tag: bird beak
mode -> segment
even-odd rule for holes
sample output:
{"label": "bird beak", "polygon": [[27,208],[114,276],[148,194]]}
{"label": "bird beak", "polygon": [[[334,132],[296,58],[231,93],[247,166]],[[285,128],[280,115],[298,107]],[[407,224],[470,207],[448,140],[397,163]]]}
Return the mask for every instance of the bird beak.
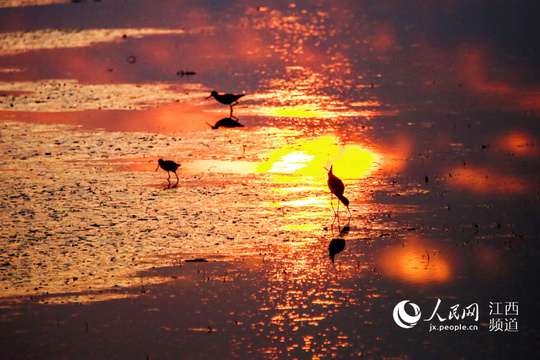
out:
{"label": "bird beak", "polygon": [[159,163],[155,171],[157,171],[159,168],[160,166]]}
{"label": "bird beak", "polygon": [[324,169],[328,172],[330,172],[330,170],[328,170],[325,166]]}
{"label": "bird beak", "polygon": [[211,95],[209,96],[204,100],[207,100],[213,96],[214,95]]}

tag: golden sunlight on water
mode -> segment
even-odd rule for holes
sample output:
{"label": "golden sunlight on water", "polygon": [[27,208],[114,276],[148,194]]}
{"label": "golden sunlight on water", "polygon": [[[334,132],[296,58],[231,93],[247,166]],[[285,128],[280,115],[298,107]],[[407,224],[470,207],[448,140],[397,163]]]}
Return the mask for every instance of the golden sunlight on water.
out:
{"label": "golden sunlight on water", "polygon": [[[537,258],[538,132],[534,126],[539,107],[540,92],[534,81],[519,82],[505,48],[473,44],[484,35],[452,37],[452,26],[443,28],[432,24],[458,24],[461,31],[478,22],[478,16],[462,17],[462,4],[428,5],[429,0],[410,10],[398,2],[275,2],[259,8],[252,2],[10,0],[1,4],[85,3],[0,11],[0,178],[0,298],[1,318],[0,345],[3,357],[99,357],[196,358],[434,358],[438,349],[453,358],[493,356],[492,334],[462,333],[463,345],[448,352],[447,337],[398,329],[390,317],[397,298],[428,302],[436,298],[454,298],[456,302],[517,301],[524,307],[539,297],[529,292]],[[327,185],[329,167],[344,182],[347,208],[332,195]],[[206,98],[212,90],[245,94],[235,107]],[[520,319],[520,338],[537,339],[525,313]],[[211,125],[236,119],[244,126],[233,130]],[[160,158],[177,162],[174,174],[157,165]],[[533,347],[520,339],[519,347]],[[529,57],[525,67],[537,64]]]}
{"label": "golden sunlight on water", "polygon": [[0,7],[7,7],[28,6],[44,5],[51,4],[55,4],[68,3],[72,1],[70,0],[3,0],[5,1],[0,1]]}
{"label": "golden sunlight on water", "polygon": [[350,90],[354,87],[361,88],[369,86],[365,84],[336,83],[335,71],[334,67],[329,73],[315,71],[308,67],[300,66],[286,66],[287,77],[281,78],[273,78],[264,80],[257,94],[250,95],[252,99],[264,102],[250,112],[256,115],[290,118],[308,118],[329,119],[333,117],[355,117],[368,118],[383,114],[380,101],[375,95],[371,95],[367,101],[345,102],[338,97],[327,94],[329,87],[338,88],[343,91]]}
{"label": "golden sunlight on water", "polygon": [[340,145],[338,139],[332,136],[322,136],[312,140],[299,139],[296,143],[288,145],[268,155],[268,161],[259,164],[257,171],[261,173],[272,173],[276,181],[287,183],[291,181],[291,176],[298,178],[303,182],[320,183],[327,173],[324,168],[333,165],[336,172],[343,179],[358,179],[369,174],[380,156],[358,145]]}
{"label": "golden sunlight on water", "polygon": [[[56,79],[50,79],[39,81],[0,82],[0,89],[7,94],[23,94],[20,96],[14,97],[8,102],[0,102],[0,110],[7,111],[15,109],[19,111],[30,111],[38,113],[55,112],[72,112],[84,110],[140,110],[149,109],[153,112],[160,111],[160,106],[174,107],[178,117],[178,107],[194,107],[193,103],[205,96],[206,92],[200,84],[184,84],[180,85],[158,84],[146,84],[142,85],[134,84],[86,84],[76,80]],[[180,100],[183,104],[177,104]]]}
{"label": "golden sunlight on water", "polygon": [[127,28],[123,29],[101,29],[79,30],[62,30],[54,29],[38,30],[31,32],[18,32],[4,33],[0,34],[0,39],[3,45],[0,51],[1,55],[21,53],[35,50],[82,47],[86,47],[103,42],[119,42],[128,37],[139,38],[151,35],[161,35],[184,34],[186,30],[178,29],[164,29],[146,28],[134,29]]}
{"label": "golden sunlight on water", "polygon": [[241,174],[254,173],[257,167],[256,163],[247,161],[231,161],[209,160],[196,160],[189,162],[185,162],[183,166],[184,169],[192,173],[212,172],[223,173],[236,173]]}
{"label": "golden sunlight on water", "polygon": [[313,117],[322,118],[328,118],[336,115],[335,114],[311,108],[304,106],[296,106],[298,107],[284,108],[269,108],[264,111],[265,114],[269,116],[287,117],[302,118],[309,118]]}
{"label": "golden sunlight on water", "polygon": [[[274,106],[260,106],[256,109],[247,110],[246,114],[258,115],[282,118],[295,118],[302,119],[306,118],[319,119],[328,119],[338,117],[353,117],[370,118],[379,115],[387,115],[399,113],[397,110],[385,111],[380,109],[380,104],[375,102],[351,104],[345,104],[334,100],[327,103],[316,103],[306,100],[302,100],[301,104],[294,104],[283,106],[277,104]],[[252,96],[252,98],[263,100],[271,99],[274,95],[272,94],[257,94],[256,96]],[[350,109],[347,105],[354,107]]]}
{"label": "golden sunlight on water", "polygon": [[[280,201],[268,203],[268,205],[280,208],[287,225],[281,227],[282,230],[313,230],[321,227],[321,219],[328,215],[330,210],[330,196],[326,185],[327,173],[325,169],[333,165],[335,173],[345,181],[346,186],[370,174],[376,165],[379,155],[356,144],[340,144],[338,139],[333,136],[322,136],[312,139],[299,139],[267,155],[268,160],[257,164],[257,172],[270,174],[276,186],[273,191]],[[351,196],[357,197],[352,187],[347,190]],[[295,207],[294,211],[289,211],[287,207]]]}

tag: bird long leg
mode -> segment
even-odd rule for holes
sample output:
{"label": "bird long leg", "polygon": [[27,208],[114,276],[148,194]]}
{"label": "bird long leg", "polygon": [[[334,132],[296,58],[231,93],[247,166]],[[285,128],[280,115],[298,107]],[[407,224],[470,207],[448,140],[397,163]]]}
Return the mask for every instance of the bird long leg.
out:
{"label": "bird long leg", "polygon": [[334,218],[331,227],[333,229],[336,219],[337,219],[338,223],[338,230],[340,226],[339,211],[339,198],[338,201],[338,207],[337,212],[333,205],[333,195],[331,192],[331,205],[332,209],[334,212]]}
{"label": "bird long leg", "polygon": [[336,221],[336,218],[338,221],[338,230],[340,226],[339,223],[339,216],[335,209],[333,205],[333,196],[331,193],[331,203],[332,209],[334,213],[334,218],[331,226],[332,232],[333,234],[334,225]]}
{"label": "bird long leg", "polygon": [[338,198],[338,203],[337,208],[336,215],[338,222],[338,230],[340,227],[340,223],[339,212],[339,208],[340,202]]}
{"label": "bird long leg", "polygon": [[236,101],[230,104],[230,118],[234,118],[233,115],[233,106],[237,105],[239,103]]}
{"label": "bird long leg", "polygon": [[175,170],[174,173],[176,176],[178,182],[179,180],[179,178]]}
{"label": "bird long leg", "polygon": [[330,201],[332,209],[336,218],[337,214],[334,208],[333,203],[333,195],[331,192],[331,201]]}
{"label": "bird long leg", "polygon": [[170,173],[171,172],[167,171],[168,175],[167,182],[168,180],[168,187],[167,185],[166,189],[170,189],[171,185],[170,178]]}

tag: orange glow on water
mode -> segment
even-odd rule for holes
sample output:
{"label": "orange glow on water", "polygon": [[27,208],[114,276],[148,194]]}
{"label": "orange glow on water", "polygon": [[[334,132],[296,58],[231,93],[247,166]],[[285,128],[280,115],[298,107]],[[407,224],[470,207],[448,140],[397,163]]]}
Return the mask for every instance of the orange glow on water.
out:
{"label": "orange glow on water", "polygon": [[463,168],[451,169],[448,173],[452,175],[448,178],[450,184],[473,192],[477,194],[484,195],[496,193],[511,193],[515,194],[523,192],[526,189],[522,179],[518,176],[503,174],[494,169],[467,166],[467,168]]}
{"label": "orange glow on water", "polygon": [[374,49],[379,52],[386,52],[395,48],[397,44],[397,40],[391,25],[387,24],[380,24],[381,29],[375,34],[372,36],[371,43]]}
{"label": "orange glow on water", "polygon": [[[120,110],[110,111],[102,111],[93,109],[82,111],[60,111],[55,108],[51,111],[42,112],[32,111],[25,112],[24,120],[41,123],[59,123],[80,125],[97,128],[102,128],[111,131],[144,131],[168,133],[187,131],[197,131],[210,129],[205,123],[208,121],[214,122],[220,118],[214,120],[207,114],[201,113],[195,106],[179,104],[173,104],[142,111],[124,111]],[[7,116],[10,112],[0,110],[0,115]]]}
{"label": "orange glow on water", "polygon": [[430,243],[424,239],[417,237],[409,237],[402,247],[389,249],[382,254],[379,258],[381,274],[396,280],[417,284],[440,283],[445,283],[452,280],[452,268],[450,263],[441,256],[438,252],[434,252]]}
{"label": "orange glow on water", "polygon": [[[486,70],[492,68],[487,59],[487,55],[477,48],[468,48],[465,54],[462,58],[462,62],[460,70],[461,74],[470,91],[475,95],[484,100],[496,100],[497,106],[503,106],[508,107],[513,110],[519,110],[527,112],[532,110],[537,111],[540,109],[540,89],[533,87],[526,88],[514,85],[511,82],[503,80],[496,80],[489,76]],[[513,77],[516,74],[508,74]]]}
{"label": "orange glow on water", "polygon": [[[7,0],[11,4],[67,3],[63,5],[1,10],[0,14],[0,182],[0,223],[0,305],[7,335],[0,343],[5,357],[37,357],[54,352],[73,358],[84,357],[87,340],[98,337],[104,357],[127,351],[126,357],[165,357],[181,348],[184,358],[204,357],[199,345],[214,342],[204,353],[213,358],[293,357],[314,359],[435,357],[448,348],[444,334],[409,342],[411,334],[427,335],[429,323],[403,332],[391,319],[397,298],[430,305],[443,298],[445,311],[452,304],[486,303],[490,301],[524,302],[536,298],[529,290],[538,246],[535,223],[538,203],[538,121],[540,106],[535,50],[511,23],[523,17],[524,9],[481,1],[422,1],[412,7],[404,2],[208,2],[143,2],[48,0]],[[516,354],[513,344],[494,345],[484,322],[480,332],[462,333],[463,347],[447,351],[449,357]],[[327,183],[329,167],[344,182],[347,207],[331,193]],[[233,109],[208,97],[211,91],[246,94]],[[211,129],[219,120],[235,116],[244,127]],[[179,163],[177,175],[157,167],[159,158]],[[506,31],[491,31],[503,9],[513,10],[503,20]],[[521,341],[517,354],[529,355],[530,343]]]}
{"label": "orange glow on water", "polygon": [[501,137],[498,141],[498,146],[505,151],[509,153],[514,155],[525,156],[534,156],[538,154],[536,146],[537,142],[532,136],[523,132],[511,132]]}
{"label": "orange glow on water", "polygon": [[413,151],[414,147],[414,143],[413,139],[407,136],[400,136],[395,137],[384,146],[384,149],[381,149],[381,161],[385,170],[385,171],[393,173],[402,171],[406,166],[406,159],[410,156]]}
{"label": "orange glow on water", "polygon": [[192,173],[197,173],[206,172],[210,173],[214,172],[219,173],[236,173],[245,174],[254,172],[256,167],[256,163],[251,162],[247,161],[229,161],[207,160],[193,160],[195,161],[185,162],[184,165],[184,169]]}
{"label": "orange glow on water", "polygon": [[266,91],[251,95],[249,99],[263,101],[264,105],[251,112],[257,115],[291,118],[316,118],[327,119],[341,117],[370,117],[382,113],[380,101],[373,99],[366,101],[344,102],[328,93],[327,89],[330,85],[344,89],[348,88],[349,84],[336,80],[336,73],[347,73],[351,70],[346,60],[339,64],[334,64],[323,72],[317,71],[305,66],[286,66],[287,76],[280,78],[273,78],[265,80]]}

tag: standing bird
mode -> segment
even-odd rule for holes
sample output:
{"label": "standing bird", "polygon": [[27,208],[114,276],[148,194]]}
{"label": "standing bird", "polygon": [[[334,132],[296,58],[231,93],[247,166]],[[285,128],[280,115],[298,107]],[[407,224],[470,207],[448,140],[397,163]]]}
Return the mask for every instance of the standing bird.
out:
{"label": "standing bird", "polygon": [[157,171],[160,167],[168,173],[168,180],[170,184],[170,172],[172,172],[176,175],[177,179],[177,183],[179,180],[179,178],[176,172],[176,171],[180,166],[181,165],[174,162],[175,161],[159,159],[158,161],[158,165],[155,171]]}
{"label": "standing bird", "polygon": [[339,205],[339,201],[337,211],[333,208],[332,197],[334,195],[346,206],[350,216],[351,216],[349,205],[349,200],[345,197],[343,195],[345,188],[343,181],[333,174],[333,165],[331,165],[330,170],[325,168],[328,172],[328,181],[327,183],[332,195],[331,196],[331,204],[333,209],[336,217],[338,217]]}
{"label": "standing bird", "polygon": [[233,106],[237,104],[238,104],[238,100],[242,97],[246,95],[244,94],[231,94],[219,93],[215,91],[212,91],[210,95],[205,99],[209,99],[210,97],[214,97],[217,101],[225,105],[229,105],[230,107],[230,117],[232,117],[233,110]]}

